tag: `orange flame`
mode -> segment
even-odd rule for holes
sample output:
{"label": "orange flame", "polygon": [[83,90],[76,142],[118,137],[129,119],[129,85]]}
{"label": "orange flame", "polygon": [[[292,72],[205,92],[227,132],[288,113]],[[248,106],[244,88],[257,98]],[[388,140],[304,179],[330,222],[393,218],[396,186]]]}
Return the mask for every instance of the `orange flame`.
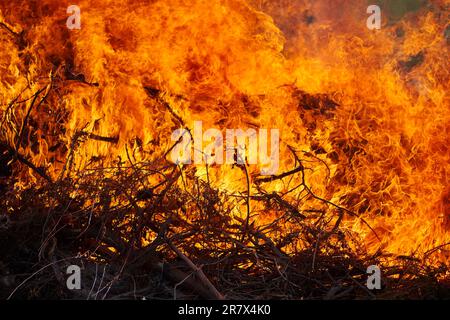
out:
{"label": "orange flame", "polygon": [[[82,21],[81,30],[68,30],[65,26],[67,2],[55,0],[30,1],[19,0],[0,3],[0,61],[2,134],[38,167],[43,167],[50,176],[59,177],[65,169],[64,164],[69,157],[75,168],[81,169],[100,161],[104,166],[131,155],[137,160],[159,159],[171,146],[171,132],[183,123],[189,128],[198,119],[208,128],[279,128],[282,140],[280,173],[292,170],[295,165],[292,150],[305,159],[307,182],[314,194],[358,214],[361,218],[347,217],[340,227],[361,238],[372,253],[379,249],[398,255],[416,254],[425,257],[433,250],[432,261],[448,263],[450,235],[450,208],[448,131],[450,126],[449,105],[448,0],[431,1],[428,7],[408,14],[400,21],[390,21],[384,16],[382,30],[371,31],[366,28],[367,15],[364,2],[356,5],[347,1],[241,0],[176,0],[102,1],[78,0]],[[229,166],[214,166],[209,172],[213,184],[231,193],[246,191],[245,175]],[[263,184],[268,192],[286,192],[301,183],[301,176],[296,176]],[[302,188],[288,193],[289,200],[298,200],[301,210],[308,210],[320,205],[316,199],[304,198]],[[29,121],[34,130],[15,131],[8,123],[21,123],[29,111],[34,116]],[[258,204],[252,204],[252,210],[259,213],[255,220],[260,224],[272,220],[274,212],[262,212]],[[81,133],[97,138],[85,140],[71,155],[71,146],[74,136]],[[39,179],[35,172],[30,171],[20,174],[17,187]],[[39,108],[29,109],[33,95],[40,90],[35,103]],[[206,169],[198,166],[196,175],[204,178]],[[254,178],[259,168],[250,168],[250,175]],[[323,97],[329,104],[316,101],[314,97]],[[157,98],[150,100],[149,87]]]}

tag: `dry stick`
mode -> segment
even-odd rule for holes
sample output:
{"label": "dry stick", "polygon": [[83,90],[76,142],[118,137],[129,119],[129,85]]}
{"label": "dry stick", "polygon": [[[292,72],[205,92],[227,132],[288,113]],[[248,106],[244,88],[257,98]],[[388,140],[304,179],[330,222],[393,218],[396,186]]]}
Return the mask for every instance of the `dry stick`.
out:
{"label": "dry stick", "polygon": [[43,178],[49,182],[52,183],[52,179],[48,176],[42,168],[37,167],[23,156],[19,153],[12,147],[7,144],[3,143],[0,142],[0,146],[4,147],[5,148],[11,153],[13,153],[17,160],[18,160],[22,163],[30,168]]}
{"label": "dry stick", "polygon": [[[126,155],[131,167],[135,173],[138,177],[138,179],[144,189],[144,190],[148,190],[152,192],[153,193],[152,189],[153,190],[155,189],[159,186],[165,183],[167,181],[164,181],[156,186],[149,188],[151,189],[146,189],[145,187],[145,183],[139,175],[138,175],[139,171],[135,164],[132,160],[129,153],[127,144],[126,142],[125,147]],[[120,164],[118,167],[119,171],[120,169]]]}
{"label": "dry stick", "polygon": [[182,170],[182,168],[178,163],[177,168],[178,168],[180,172],[180,176],[183,184],[184,190],[190,197],[195,203],[200,213],[200,216],[203,216],[203,209],[201,205],[198,200],[198,197],[195,197],[192,193],[187,190],[187,186],[186,181],[184,178]]}
{"label": "dry stick", "polygon": [[303,167],[302,165],[300,166],[287,172],[277,175],[270,176],[263,178],[259,178],[255,179],[255,183],[259,183],[270,182],[277,180],[280,180],[288,176],[292,175],[301,171],[305,169]]}
{"label": "dry stick", "polygon": [[[193,136],[191,131],[187,126],[185,122],[182,118],[182,117],[177,114],[170,105],[170,104],[165,101],[164,101],[163,97],[160,92],[160,90],[148,87],[144,87],[149,97],[150,97],[157,100],[163,107],[169,111],[169,112],[176,120],[189,134],[192,141],[193,141]],[[163,157],[164,159],[172,150],[176,146],[182,141],[183,141],[183,136],[185,135],[181,135],[179,138],[172,146],[168,151],[166,151]]]}
{"label": "dry stick", "polygon": [[166,242],[170,247],[188,266],[198,275],[200,279],[213,295],[214,299],[219,300],[224,300],[225,298],[216,288],[210,281],[206,276],[202,270],[198,267],[185,255],[175,246],[172,244],[170,240],[166,239]]}
{"label": "dry stick", "polygon": [[317,237],[317,238],[314,251],[313,253],[312,262],[312,270],[314,273],[315,269],[315,264],[316,260],[317,252],[319,248],[320,238],[320,234],[322,233],[319,233]]}
{"label": "dry stick", "polygon": [[119,140],[119,137],[107,137],[98,135],[91,133],[86,132],[83,130],[87,127],[87,123],[84,128],[80,131],[76,131],[71,139],[70,149],[66,158],[63,169],[62,169],[58,179],[60,181],[63,179],[65,171],[67,170],[67,166],[70,170],[73,160],[73,154],[76,148],[78,142],[81,137],[87,137],[88,139],[117,144]]}
{"label": "dry stick", "polygon": [[154,98],[165,107],[178,122],[185,127],[186,127],[184,120],[175,112],[169,104],[165,101],[164,100],[159,90],[148,87],[144,87],[144,88],[147,93],[149,97]]}
{"label": "dry stick", "polygon": [[377,233],[370,225],[367,221],[353,212],[345,208],[335,204],[334,203],[330,201],[315,195],[305,184],[304,186],[305,188],[312,197],[318,200],[333,206],[341,211],[341,210],[346,212],[352,216],[354,216],[361,220],[374,234],[379,241],[381,241],[381,239],[378,235]]}
{"label": "dry stick", "polygon": [[450,245],[450,242],[448,242],[443,244],[442,244],[429,250],[424,253],[424,258],[426,259],[432,254],[438,250],[442,249],[443,247],[448,246]]}
{"label": "dry stick", "polygon": [[316,257],[318,250],[320,246],[320,242],[324,240],[328,240],[329,237],[337,231],[343,218],[344,214],[345,213],[341,210],[339,210],[339,216],[334,226],[331,231],[325,233],[325,235],[321,240],[321,233],[318,234],[315,246],[312,263],[312,271],[316,270],[315,269],[315,265]]}
{"label": "dry stick", "polygon": [[[7,120],[9,113],[15,104],[17,104],[25,102],[32,98],[30,98],[23,101],[18,101],[18,100],[21,96],[29,87],[27,86],[9,103],[8,103],[7,107],[3,113],[2,116],[2,120],[0,125],[0,129],[2,128],[4,124]],[[16,132],[17,134],[17,131]]]}
{"label": "dry stick", "polygon": [[[124,262],[117,276],[122,275],[125,266],[129,259],[131,255],[132,250],[134,246],[139,240],[140,235],[144,227],[143,219],[144,219],[144,209],[140,208],[137,204],[135,200],[132,195],[128,194],[125,190],[124,193],[135,210],[138,217],[132,222],[137,221],[138,229],[134,233],[133,237],[131,240],[130,247],[127,252]],[[174,177],[170,177],[171,181],[168,181],[168,185],[165,190],[158,195],[158,199],[162,200],[168,190],[178,178],[178,175],[175,174],[176,169],[175,167],[173,173]],[[153,231],[158,233],[161,231],[149,220],[148,225]],[[158,202],[159,201],[155,201],[154,206],[153,204],[150,208],[151,213]]]}
{"label": "dry stick", "polygon": [[309,152],[305,151],[302,152],[307,156],[311,157],[317,160],[323,164],[326,168],[328,173],[328,177],[327,179],[329,180],[331,175],[331,171],[327,163],[322,159]]}
{"label": "dry stick", "polygon": [[24,129],[27,124],[29,117],[37,99],[42,92],[46,90],[44,97],[39,102],[37,107],[39,107],[46,99],[51,89],[52,83],[36,92],[24,119],[17,137],[17,140],[14,148],[6,144],[2,143],[3,146],[7,148],[10,152],[14,154],[15,158],[32,169],[38,174],[52,184],[51,178],[47,175],[43,169],[38,168],[19,153],[19,148],[22,141]]}
{"label": "dry stick", "polygon": [[[253,233],[255,237],[256,237],[263,240],[271,247],[275,254],[277,254],[280,258],[285,259],[287,258],[286,254],[279,249],[278,248],[270,237],[266,236],[265,234],[260,231],[258,231]],[[258,243],[254,243],[255,245]]]}
{"label": "dry stick", "polygon": [[[39,90],[35,93],[32,101],[22,122],[21,128],[20,128],[15,147],[16,147],[16,150],[19,150],[20,145],[22,142],[24,130],[28,122],[28,119],[34,106],[36,101],[39,96],[44,90],[49,89],[48,85],[46,88],[43,88]],[[48,90],[44,97],[39,102],[38,106],[40,106],[47,97],[50,90]]]}
{"label": "dry stick", "polygon": [[52,261],[52,262],[44,266],[35,272],[33,273],[19,284],[10,294],[6,299],[6,300],[10,300],[15,293],[27,282],[36,275],[38,274],[47,268],[50,267],[55,264],[60,262],[65,261],[72,259],[79,258],[79,255],[75,255],[77,256],[73,256],[61,259],[56,261]]}
{"label": "dry stick", "polygon": [[250,210],[251,212],[250,205],[250,188],[251,188],[250,184],[250,180],[246,164],[244,162],[243,166],[246,177],[247,189],[246,206],[247,210],[245,224],[242,236],[241,242],[244,242],[246,233],[247,233],[249,225],[250,217]]}
{"label": "dry stick", "polygon": [[352,281],[368,294],[372,299],[376,298],[376,295],[369,290],[366,286],[363,285],[353,278],[354,277],[349,276],[349,279]]}
{"label": "dry stick", "polygon": [[[79,131],[76,131],[73,136],[72,136],[70,145],[69,150],[67,153],[66,160],[62,169],[59,175],[58,181],[61,181],[64,177],[65,172],[69,167],[69,171],[72,166],[73,156],[75,149],[76,149],[79,137]],[[86,124],[84,128],[86,128],[88,124]]]}
{"label": "dry stick", "polygon": [[188,274],[184,279],[183,279],[179,282],[175,284],[173,291],[174,300],[178,299],[177,298],[177,293],[176,295],[177,289],[177,288],[185,282],[191,277],[192,277],[193,273]]}
{"label": "dry stick", "polygon": [[301,213],[292,205],[281,197],[281,196],[274,192],[275,193],[270,194],[266,194],[269,199],[275,199],[276,202],[280,205],[287,209],[293,214],[297,217],[304,219],[308,218],[307,217]]}
{"label": "dry stick", "polygon": [[88,139],[95,140],[99,141],[112,143],[117,144],[119,140],[119,138],[118,136],[112,137],[108,137],[97,135],[92,133],[84,132],[86,131],[81,131],[80,133],[79,131],[79,136],[84,136],[88,138]]}
{"label": "dry stick", "polygon": [[[98,294],[98,293],[102,291],[107,288],[105,293],[102,298],[103,301],[107,296],[113,284],[119,279],[123,272],[131,256],[134,246],[139,239],[138,238],[141,232],[143,227],[143,223],[139,223],[139,230],[136,232],[134,232],[133,238],[132,238],[124,260],[119,271],[112,280],[107,283],[103,288],[100,288],[101,284],[100,282],[99,286],[99,290],[96,294],[96,299]],[[130,196],[124,189],[124,194],[128,199],[130,203],[135,209],[138,215],[138,219],[143,217],[143,211],[136,203],[131,194]],[[136,218],[133,222],[137,220]],[[102,280],[103,282],[103,277]]]}
{"label": "dry stick", "polygon": [[7,25],[3,22],[0,22],[0,26],[7,30],[9,32],[13,35],[17,37],[21,36],[19,34],[19,33],[16,32],[12,30],[12,28]]}
{"label": "dry stick", "polygon": [[[320,197],[314,194],[311,189],[307,186],[306,181],[305,173],[304,170],[304,166],[302,165],[302,161],[300,160],[295,151],[291,146],[288,146],[294,156],[296,160],[300,165],[299,167],[301,172],[302,180],[301,184],[310,195],[315,199],[335,207],[336,208],[341,211],[341,210],[347,213],[352,216],[356,217],[362,221],[374,234],[379,241],[382,241],[376,232],[370,225],[366,220],[350,210],[340,206],[330,201]],[[338,221],[340,222],[340,218]]]}

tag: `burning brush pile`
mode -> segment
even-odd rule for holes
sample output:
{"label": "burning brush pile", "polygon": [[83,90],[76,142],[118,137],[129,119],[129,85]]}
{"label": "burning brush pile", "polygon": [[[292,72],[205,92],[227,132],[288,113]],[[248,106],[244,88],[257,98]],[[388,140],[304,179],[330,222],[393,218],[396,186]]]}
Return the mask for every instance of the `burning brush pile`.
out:
{"label": "burning brush pile", "polygon": [[[366,24],[368,3],[364,1],[322,0],[126,0],[78,0],[75,6],[60,0],[17,0],[0,2],[0,297],[15,299],[143,299],[222,299],[352,299],[393,298],[428,299],[450,298],[450,207],[448,131],[450,127],[449,102],[449,1],[403,1],[408,10],[393,7],[391,1],[378,1],[382,16],[381,28],[370,31]],[[71,264],[81,268],[81,290],[68,290],[66,270]],[[370,290],[368,268],[380,270],[381,288]]]}

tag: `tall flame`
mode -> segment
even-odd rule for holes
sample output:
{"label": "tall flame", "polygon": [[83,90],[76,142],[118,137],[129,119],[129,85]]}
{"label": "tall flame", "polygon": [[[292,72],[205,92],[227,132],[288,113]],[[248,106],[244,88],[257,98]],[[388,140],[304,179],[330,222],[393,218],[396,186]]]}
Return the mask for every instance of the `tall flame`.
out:
{"label": "tall flame", "polygon": [[[3,137],[52,177],[61,176],[69,156],[74,167],[80,170],[98,161],[104,166],[131,155],[136,161],[156,159],[166,154],[172,144],[171,133],[182,125],[192,128],[194,121],[201,120],[205,128],[279,128],[281,133],[280,173],[291,171],[295,163],[293,152],[304,159],[307,183],[315,195],[358,215],[345,218],[341,227],[362,239],[371,253],[379,249],[398,255],[426,255],[435,248],[431,261],[449,263],[450,207],[448,131],[450,126],[448,32],[449,0],[436,0],[399,20],[384,18],[381,30],[369,31],[366,26],[366,3],[353,4],[348,1],[276,0],[171,0],[105,1],[77,0],[82,19],[81,30],[68,30],[65,25],[68,2],[56,0],[17,0],[0,3],[0,96]],[[304,196],[304,189],[292,190],[303,178],[297,175],[287,179],[278,179],[264,184],[265,191],[287,193],[290,200],[297,200],[302,211],[322,205],[316,199]],[[247,187],[245,176],[233,167],[224,165],[210,168],[212,183],[230,193],[245,191]],[[41,179],[35,172],[16,169],[18,188]],[[257,224],[272,219],[272,213],[255,203],[252,207]],[[20,123],[31,113],[27,124],[34,129],[16,133],[8,123]],[[74,136],[82,133],[92,136],[71,153]],[[205,179],[205,167],[198,166],[197,175]],[[250,175],[254,180],[259,168],[250,168]],[[37,100],[30,111],[33,96]]]}

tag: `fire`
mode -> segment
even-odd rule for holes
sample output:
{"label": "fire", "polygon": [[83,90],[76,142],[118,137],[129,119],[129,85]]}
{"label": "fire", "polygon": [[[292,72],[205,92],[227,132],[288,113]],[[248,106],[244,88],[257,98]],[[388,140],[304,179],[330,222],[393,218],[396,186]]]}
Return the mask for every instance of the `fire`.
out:
{"label": "fire", "polygon": [[[113,166],[122,160],[151,161],[165,157],[172,146],[171,135],[175,129],[190,128],[195,121],[202,121],[205,128],[277,128],[281,135],[279,175],[293,170],[302,161],[305,173],[263,180],[258,165],[249,165],[245,171],[230,165],[196,166],[194,174],[230,194],[249,194],[248,204],[236,207],[234,214],[243,218],[247,209],[254,213],[251,219],[258,225],[268,224],[277,217],[276,209],[270,210],[249,198],[261,191],[284,194],[284,199],[298,203],[299,212],[307,216],[316,208],[329,207],[337,212],[330,228],[337,222],[347,235],[361,239],[370,253],[379,250],[396,255],[415,255],[432,263],[449,262],[450,224],[449,154],[448,145],[449,115],[448,0],[437,0],[398,21],[384,19],[381,30],[367,30],[366,3],[356,5],[347,1],[241,0],[177,0],[103,1],[77,0],[82,19],[81,30],[68,30],[65,24],[69,3],[56,0],[29,1],[18,0],[0,3],[0,92],[1,138],[39,170],[32,170],[14,162],[14,177],[17,189],[42,182],[43,175],[55,180],[93,168]],[[304,178],[309,190],[301,186]],[[347,213],[341,220],[342,209]]]}

